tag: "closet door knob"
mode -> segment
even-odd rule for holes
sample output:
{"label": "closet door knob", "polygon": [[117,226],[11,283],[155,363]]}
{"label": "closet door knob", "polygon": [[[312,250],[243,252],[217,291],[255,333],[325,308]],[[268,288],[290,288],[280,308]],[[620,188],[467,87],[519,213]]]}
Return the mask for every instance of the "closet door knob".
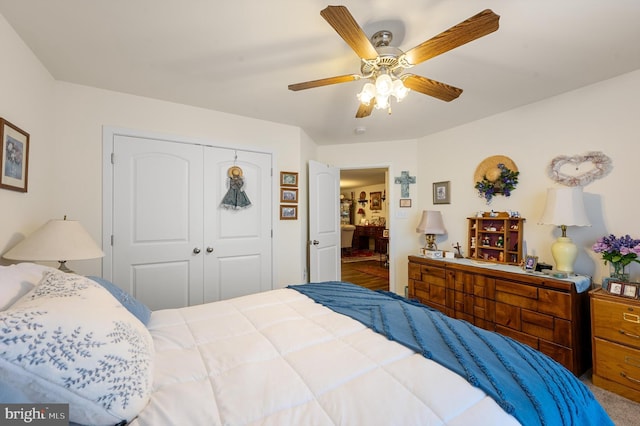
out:
{"label": "closet door knob", "polygon": [[199,254],[201,251],[200,249],[196,247],[196,248],[193,249],[193,253],[195,254]]}
{"label": "closet door knob", "polygon": [[312,244],[315,245],[319,245],[319,241],[317,240],[313,240]]}
{"label": "closet door knob", "polygon": [[207,247],[206,250],[207,253],[211,253],[215,250],[211,247]]}

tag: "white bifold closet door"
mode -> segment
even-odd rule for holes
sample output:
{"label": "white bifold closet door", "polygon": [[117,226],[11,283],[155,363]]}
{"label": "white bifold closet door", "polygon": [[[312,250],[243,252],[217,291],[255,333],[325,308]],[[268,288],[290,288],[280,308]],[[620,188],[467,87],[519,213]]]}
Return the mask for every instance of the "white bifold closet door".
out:
{"label": "white bifold closet door", "polygon": [[[112,280],[153,309],[171,308],[199,304],[272,289],[272,179],[270,154],[124,135],[113,135],[113,149]],[[228,169],[235,165],[243,170],[244,190],[252,204],[247,208],[237,210],[222,208],[220,204],[228,189]]]}

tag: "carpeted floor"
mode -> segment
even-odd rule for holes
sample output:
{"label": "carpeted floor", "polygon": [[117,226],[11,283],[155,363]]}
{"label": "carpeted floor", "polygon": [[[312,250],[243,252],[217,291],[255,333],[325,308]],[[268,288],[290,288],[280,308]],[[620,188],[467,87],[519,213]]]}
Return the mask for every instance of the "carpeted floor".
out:
{"label": "carpeted floor", "polygon": [[616,426],[637,426],[640,422],[640,404],[608,391],[593,385],[591,379],[591,370],[580,377],[581,381],[587,385],[608,414]]}

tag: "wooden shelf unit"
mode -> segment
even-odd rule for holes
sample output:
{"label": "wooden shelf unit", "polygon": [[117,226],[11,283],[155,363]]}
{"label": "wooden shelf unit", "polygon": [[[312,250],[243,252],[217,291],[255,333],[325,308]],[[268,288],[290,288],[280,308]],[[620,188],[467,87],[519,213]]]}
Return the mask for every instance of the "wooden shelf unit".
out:
{"label": "wooden shelf unit", "polygon": [[408,275],[408,297],[442,312],[448,316],[464,320],[484,329],[500,333],[530,346],[558,361],[578,377],[591,366],[591,345],[589,321],[589,291],[578,293],[573,281],[556,279],[548,276],[521,272],[512,272],[485,267],[471,265],[469,260],[430,259],[417,256],[409,256]]}
{"label": "wooden shelf unit", "polygon": [[497,216],[491,217],[490,213],[486,213],[481,217],[468,217],[468,232],[467,251],[469,259],[475,259],[500,263],[517,265],[521,263],[522,259],[523,234],[524,218],[514,217],[510,217],[508,213],[504,212],[496,212]]}

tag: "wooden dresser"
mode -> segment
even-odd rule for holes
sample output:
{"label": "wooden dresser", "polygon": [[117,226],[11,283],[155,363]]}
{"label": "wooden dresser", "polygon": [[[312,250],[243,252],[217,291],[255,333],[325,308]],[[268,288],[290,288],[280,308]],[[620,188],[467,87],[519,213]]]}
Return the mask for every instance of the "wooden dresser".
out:
{"label": "wooden dresser", "polygon": [[543,275],[527,273],[514,266],[479,266],[467,259],[429,259],[417,256],[409,256],[409,283],[408,296],[439,310],[449,316],[465,320],[481,328],[497,332],[529,345],[554,359],[578,376],[585,372],[591,365],[591,343],[589,321],[589,291],[577,292],[573,281],[556,279]]}
{"label": "wooden dresser", "polygon": [[593,349],[593,374],[592,378],[593,384],[640,403],[640,301],[617,296],[609,295],[601,289],[597,289],[590,292],[591,298]]}

